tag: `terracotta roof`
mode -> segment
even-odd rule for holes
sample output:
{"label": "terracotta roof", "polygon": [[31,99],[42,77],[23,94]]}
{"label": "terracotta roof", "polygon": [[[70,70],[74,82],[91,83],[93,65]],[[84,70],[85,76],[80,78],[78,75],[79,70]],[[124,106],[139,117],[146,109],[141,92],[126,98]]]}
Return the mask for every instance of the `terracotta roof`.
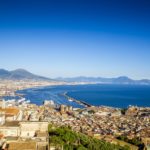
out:
{"label": "terracotta roof", "polygon": [[4,109],[0,108],[0,112],[5,112],[6,115],[17,115],[19,113],[19,109],[15,108],[6,108]]}
{"label": "terracotta roof", "polygon": [[32,142],[28,141],[29,142],[15,142],[9,143],[9,150],[36,150],[36,142]]}
{"label": "terracotta roof", "polygon": [[3,134],[0,134],[0,139],[1,139],[5,136]]}
{"label": "terracotta roof", "polygon": [[4,122],[6,123],[2,126],[11,127],[18,127],[19,125],[19,121],[13,121],[9,122]]}

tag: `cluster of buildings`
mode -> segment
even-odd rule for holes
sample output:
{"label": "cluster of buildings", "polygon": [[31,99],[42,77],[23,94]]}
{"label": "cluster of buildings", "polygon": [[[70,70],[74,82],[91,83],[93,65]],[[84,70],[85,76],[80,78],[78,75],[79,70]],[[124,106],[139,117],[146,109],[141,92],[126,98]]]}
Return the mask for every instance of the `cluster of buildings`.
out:
{"label": "cluster of buildings", "polygon": [[73,108],[70,106],[61,105],[56,107],[56,106],[52,100],[48,101],[48,100],[44,102],[44,105],[38,106],[37,105],[28,103],[15,106],[15,105],[12,101],[13,105],[8,105],[6,101],[2,100],[0,102],[0,142],[1,146],[5,146],[6,148],[9,144],[8,150],[18,150],[11,148],[19,145],[17,144],[26,143],[30,141],[33,146],[35,150],[39,150],[44,147],[44,150],[48,150],[49,146],[48,137],[48,123],[53,124],[57,126],[61,126],[63,125],[70,126],[73,130],[77,132],[81,132],[90,136],[100,139],[102,139],[113,142],[115,141],[115,137],[121,135],[126,136],[130,139],[137,137],[141,139],[148,147],[150,143],[150,108],[132,107],[128,108],[125,114],[122,114],[120,109],[108,107],[89,107],[81,109],[77,108]]}
{"label": "cluster of buildings", "polygon": [[20,80],[16,81],[10,80],[1,80],[0,78],[0,97],[5,96],[15,96],[16,94],[16,92],[15,91],[24,89],[36,87],[43,86],[56,85],[63,84],[63,82],[49,81],[51,82],[47,81],[39,81],[35,80],[37,81],[31,80]]}
{"label": "cluster of buildings", "polygon": [[[48,126],[49,124],[53,124],[57,126],[63,126],[61,125],[70,126],[75,132],[81,132],[85,134],[99,139],[103,139],[109,142],[119,144],[116,138],[118,136],[125,136],[131,139],[135,137],[141,139],[147,148],[147,150],[150,145],[150,107],[136,107],[132,106],[127,109],[123,115],[121,109],[109,107],[102,106],[98,107],[93,106],[84,108],[74,108],[71,106],[60,105],[56,105],[53,100],[45,100],[42,106],[38,106],[34,104],[12,101],[6,101],[2,99],[0,101],[0,148],[3,150],[53,150],[56,148],[49,143]],[[22,83],[15,83],[20,85],[16,87],[20,89],[25,88]],[[13,87],[13,91],[17,90],[16,89],[15,86],[10,87],[8,83],[6,87],[11,89]],[[3,89],[4,90],[2,85],[0,91]],[[33,87],[32,83],[29,85]],[[33,84],[36,86],[38,84]],[[137,147],[134,148],[137,149]]]}

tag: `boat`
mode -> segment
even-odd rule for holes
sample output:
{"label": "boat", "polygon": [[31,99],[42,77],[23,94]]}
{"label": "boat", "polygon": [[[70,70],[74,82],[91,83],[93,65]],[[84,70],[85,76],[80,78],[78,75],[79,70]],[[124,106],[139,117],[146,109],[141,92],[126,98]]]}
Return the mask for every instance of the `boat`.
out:
{"label": "boat", "polygon": [[68,99],[68,101],[72,102],[73,100],[72,99]]}

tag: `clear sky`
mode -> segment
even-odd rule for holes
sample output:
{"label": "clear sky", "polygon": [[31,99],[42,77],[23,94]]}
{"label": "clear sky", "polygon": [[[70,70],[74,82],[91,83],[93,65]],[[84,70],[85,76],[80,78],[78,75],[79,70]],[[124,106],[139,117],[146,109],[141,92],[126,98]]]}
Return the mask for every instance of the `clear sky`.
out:
{"label": "clear sky", "polygon": [[0,0],[0,68],[11,70],[18,68],[24,68],[34,73],[50,77],[56,77],[61,76],[65,77],[78,76],[90,76],[113,77],[125,75],[135,79],[147,78],[150,79],[150,0],[47,0]]}

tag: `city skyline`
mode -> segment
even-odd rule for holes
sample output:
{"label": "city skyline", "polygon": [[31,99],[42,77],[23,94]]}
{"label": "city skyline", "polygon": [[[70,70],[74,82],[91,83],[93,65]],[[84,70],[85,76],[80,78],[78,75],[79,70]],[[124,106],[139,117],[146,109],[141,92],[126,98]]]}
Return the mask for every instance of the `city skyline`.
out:
{"label": "city skyline", "polygon": [[150,62],[149,58],[150,54],[150,9],[149,11],[150,2],[138,0],[124,1],[114,0],[116,1],[107,0],[106,2],[97,0],[91,1],[89,0],[85,2],[84,0],[68,1],[69,0],[61,1],[60,0],[54,1],[30,1],[26,0],[20,1],[15,0],[13,1],[0,1],[0,8],[0,68],[11,70],[22,68],[28,70],[33,73],[52,78],[57,77],[93,76],[96,77],[108,77],[127,76],[134,79],[141,79],[145,78],[150,79],[150,75],[149,66]]}

